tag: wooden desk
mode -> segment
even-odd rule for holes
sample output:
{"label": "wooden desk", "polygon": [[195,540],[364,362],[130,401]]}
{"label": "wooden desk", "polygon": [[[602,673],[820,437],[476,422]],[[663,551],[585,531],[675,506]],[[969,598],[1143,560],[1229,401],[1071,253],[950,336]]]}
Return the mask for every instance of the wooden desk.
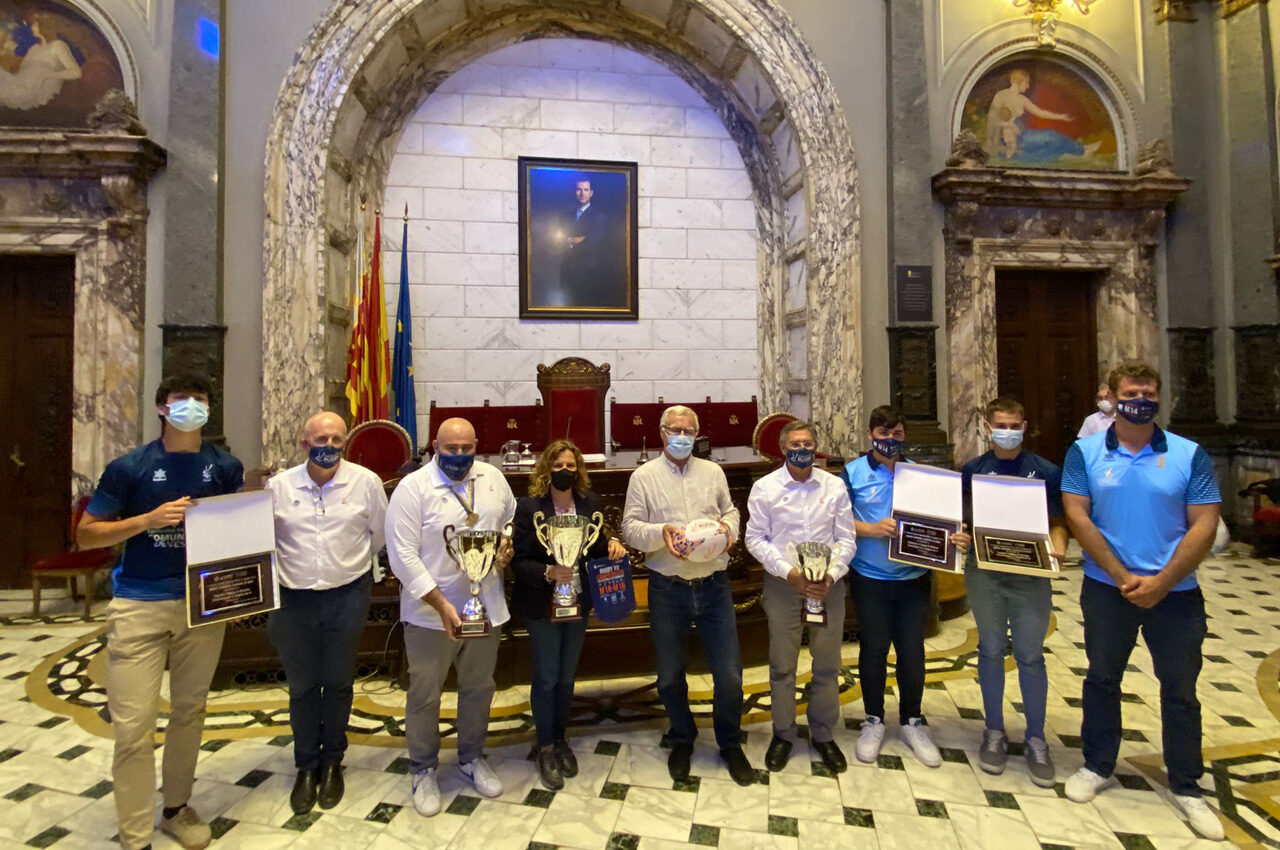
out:
{"label": "wooden desk", "polygon": [[[621,623],[605,624],[591,618],[578,672],[584,679],[652,675],[655,669],[652,643],[648,634],[647,581],[643,553],[631,551],[638,605],[633,615]],[[219,666],[214,678],[215,687],[273,682],[283,678],[276,654],[266,635],[266,614],[229,625]],[[768,663],[768,628],[760,599],[763,570],[739,539],[730,551],[729,573],[737,615],[740,650],[744,666]],[[374,585],[369,617],[357,651],[361,676],[380,666],[392,676],[405,676],[399,621],[399,583],[388,570],[386,579]],[[592,488],[599,496],[608,531],[617,534],[631,471],[637,469],[639,452],[631,451],[611,455],[604,464],[588,466]],[[777,466],[777,462],[757,455],[750,446],[714,449],[710,457],[724,469],[732,498],[741,515],[743,532],[747,522],[747,501],[752,484]],[[496,673],[499,688],[531,681],[527,631],[517,618],[504,625]],[[529,467],[504,468],[504,474],[518,498],[528,492]],[[699,673],[707,671],[699,649],[690,655],[689,671]],[[846,606],[846,641],[857,631],[852,604]],[[500,467],[500,456],[482,456],[481,459]],[[932,620],[931,631],[936,631],[936,619]]]}

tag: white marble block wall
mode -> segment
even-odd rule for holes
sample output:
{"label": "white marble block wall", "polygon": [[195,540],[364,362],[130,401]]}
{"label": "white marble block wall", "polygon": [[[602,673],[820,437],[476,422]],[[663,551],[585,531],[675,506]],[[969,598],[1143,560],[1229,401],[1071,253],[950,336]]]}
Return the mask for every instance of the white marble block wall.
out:
{"label": "white marble block wall", "polygon": [[[424,436],[428,405],[531,404],[537,399],[536,366],[571,354],[612,364],[612,395],[625,402],[725,400],[745,400],[758,393],[757,338],[757,237],[751,184],[736,146],[714,112],[690,86],[660,63],[626,48],[585,40],[547,39],[514,44],[461,69],[429,96],[407,126],[390,167],[384,204],[384,268],[392,330],[398,294],[402,213],[408,203],[409,278],[420,429]],[[637,161],[639,168],[639,320],[632,322],[518,320],[517,157],[522,155]]]}

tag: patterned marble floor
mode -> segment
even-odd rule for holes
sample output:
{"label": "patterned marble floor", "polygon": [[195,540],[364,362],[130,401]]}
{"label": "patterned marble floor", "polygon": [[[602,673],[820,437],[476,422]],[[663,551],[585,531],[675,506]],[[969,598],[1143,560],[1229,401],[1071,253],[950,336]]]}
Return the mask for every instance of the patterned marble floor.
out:
{"label": "patterned marble floor", "polygon": [[[1168,803],[1160,758],[1159,691],[1146,650],[1135,651],[1125,683],[1121,784],[1084,806],[1065,800],[1062,787],[1039,789],[1016,757],[1004,775],[991,777],[975,768],[982,723],[971,617],[949,621],[931,642],[925,708],[946,760],[940,769],[923,768],[891,734],[878,765],[861,765],[851,758],[861,707],[854,670],[847,670],[841,690],[846,727],[837,737],[853,764],[837,778],[810,760],[803,742],[781,775],[759,771],[757,784],[742,789],[730,781],[711,745],[709,728],[700,739],[690,781],[674,785],[667,775],[650,683],[637,680],[583,682],[572,739],[583,770],[559,793],[542,791],[528,754],[527,689],[515,688],[498,695],[490,758],[507,788],[498,800],[481,800],[459,780],[449,752],[441,775],[446,811],[428,820],[412,811],[402,741],[403,694],[383,680],[361,681],[344,800],[334,810],[293,817],[288,805],[292,767],[283,690],[224,691],[213,696],[193,804],[214,825],[219,847],[463,848],[487,850],[741,848],[1022,848],[1057,847],[1190,848],[1220,846],[1197,840]],[[39,622],[30,617],[29,595],[0,593],[0,846],[114,847],[115,824],[110,775],[111,747],[101,701],[101,605],[93,621],[80,621],[70,600],[51,600]],[[1211,618],[1201,682],[1208,774],[1201,783],[1238,847],[1280,847],[1280,609],[1280,563],[1230,555],[1210,560],[1201,571]],[[1079,766],[1080,686],[1085,669],[1076,572],[1056,583],[1054,628],[1046,641],[1050,683],[1048,736],[1061,780]],[[748,669],[748,755],[759,768],[769,739],[767,669]],[[1021,740],[1017,676],[1008,676],[1006,718],[1012,740]],[[845,644],[845,663],[856,669],[857,645]],[[710,684],[694,676],[695,696]],[[158,835],[156,848],[177,846]]]}

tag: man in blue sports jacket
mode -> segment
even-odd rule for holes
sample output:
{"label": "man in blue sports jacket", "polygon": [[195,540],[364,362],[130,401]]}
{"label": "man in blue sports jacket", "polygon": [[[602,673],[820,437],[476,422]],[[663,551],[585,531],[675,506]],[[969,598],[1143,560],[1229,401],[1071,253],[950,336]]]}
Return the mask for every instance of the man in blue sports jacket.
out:
{"label": "man in blue sports jacket", "polygon": [[1121,681],[1141,628],[1161,687],[1163,751],[1174,801],[1199,835],[1219,841],[1225,836],[1221,823],[1201,797],[1198,781],[1203,773],[1200,705],[1196,693],[1206,621],[1204,600],[1194,573],[1213,542],[1220,510],[1219,489],[1208,454],[1196,443],[1158,428],[1154,422],[1161,386],[1160,374],[1146,364],[1128,361],[1112,370],[1108,381],[1117,403],[1117,419],[1107,430],[1076,441],[1065,458],[1061,492],[1068,523],[1085,552],[1081,606],[1084,619],[1088,671],[1083,688],[1082,742],[1085,765],[1066,782],[1066,796],[1077,802],[1087,802],[1111,782],[1121,742]]}

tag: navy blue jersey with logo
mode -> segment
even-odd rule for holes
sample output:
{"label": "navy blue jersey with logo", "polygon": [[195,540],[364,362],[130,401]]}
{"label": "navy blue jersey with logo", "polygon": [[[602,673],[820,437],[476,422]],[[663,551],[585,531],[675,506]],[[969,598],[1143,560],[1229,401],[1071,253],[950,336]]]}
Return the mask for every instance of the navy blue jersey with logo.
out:
{"label": "navy blue jersey with logo", "polygon": [[1062,470],[1057,465],[1034,453],[1024,450],[1014,459],[1002,460],[991,450],[969,461],[962,467],[963,481],[963,498],[965,522],[972,528],[971,478],[976,475],[1000,475],[1044,480],[1049,517],[1063,517],[1063,508],[1061,494]]}
{"label": "navy blue jersey with logo", "polygon": [[[104,471],[87,509],[88,513],[103,519],[118,520],[146,514],[163,504],[187,496],[196,499],[236,492],[243,487],[243,466],[234,456],[208,442],[202,443],[199,452],[166,452],[161,441],[156,440],[112,461]],[[123,556],[113,575],[115,596],[137,600],[179,599],[184,597],[185,545],[185,527],[180,524],[172,527],[145,530],[126,540]]]}

